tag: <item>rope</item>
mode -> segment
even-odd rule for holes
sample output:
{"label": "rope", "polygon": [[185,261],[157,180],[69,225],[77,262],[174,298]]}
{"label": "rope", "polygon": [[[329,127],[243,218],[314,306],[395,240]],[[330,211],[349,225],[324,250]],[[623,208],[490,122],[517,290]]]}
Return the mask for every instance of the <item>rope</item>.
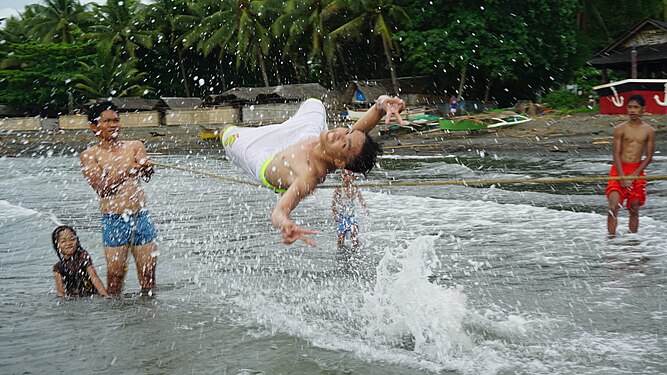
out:
{"label": "rope", "polygon": [[158,166],[173,169],[182,171],[214,178],[222,180],[229,182],[247,185],[258,187],[256,186],[264,186],[260,184],[250,181],[243,180],[227,177],[212,173],[194,169],[188,168],[172,165],[154,162],[154,166]]}
{"label": "rope", "polygon": [[[641,179],[646,181],[667,180],[667,176],[663,175],[655,176],[618,176],[614,177],[604,176],[577,177],[563,178],[534,178],[512,179],[466,180],[428,181],[392,181],[380,183],[362,183],[354,184],[358,187],[372,188],[383,187],[433,186],[454,185],[473,186],[503,184],[535,183],[548,184],[587,182],[605,182],[610,180],[629,181]],[[194,169],[165,164],[159,163],[154,163],[154,165],[173,169],[214,178],[230,182],[257,187],[265,187],[259,183],[227,177],[216,174]],[[334,188],[339,185],[322,185],[317,188]]]}

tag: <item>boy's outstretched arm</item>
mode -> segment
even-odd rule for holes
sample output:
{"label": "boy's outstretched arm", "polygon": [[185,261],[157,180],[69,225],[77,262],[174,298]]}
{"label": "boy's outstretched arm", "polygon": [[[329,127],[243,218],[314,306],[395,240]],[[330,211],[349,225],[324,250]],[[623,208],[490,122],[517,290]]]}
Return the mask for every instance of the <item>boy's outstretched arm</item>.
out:
{"label": "boy's outstretched arm", "polygon": [[377,99],[375,103],[354,125],[351,129],[368,132],[374,128],[385,114],[387,115],[385,122],[388,123],[393,115],[401,125],[405,125],[400,115],[400,112],[405,109],[405,102],[401,99],[397,97],[391,97],[386,95],[382,95]]}
{"label": "boy's outstretched arm", "polygon": [[276,228],[280,229],[283,243],[287,244],[291,244],[297,240],[302,240],[310,246],[315,247],[315,242],[304,236],[317,233],[299,226],[291,220],[290,215],[293,210],[301,200],[312,193],[315,189],[317,185],[317,179],[312,178],[310,179],[298,179],[293,182],[288,190],[284,193],[271,214],[271,221]]}

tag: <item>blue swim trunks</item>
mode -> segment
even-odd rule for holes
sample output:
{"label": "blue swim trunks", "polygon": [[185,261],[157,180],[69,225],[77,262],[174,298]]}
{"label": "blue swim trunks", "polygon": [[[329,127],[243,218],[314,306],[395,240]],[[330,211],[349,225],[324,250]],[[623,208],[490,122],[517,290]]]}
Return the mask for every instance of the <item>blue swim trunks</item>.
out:
{"label": "blue swim trunks", "polygon": [[345,233],[349,233],[351,230],[352,226],[356,226],[357,224],[356,218],[353,216],[351,216],[339,214],[338,216],[337,227],[337,231],[338,235],[344,234]]}
{"label": "blue swim trunks", "polygon": [[141,211],[134,214],[102,214],[102,227],[103,243],[105,247],[117,247],[126,245],[132,243],[132,245],[141,245],[151,243],[157,239],[157,233],[156,228],[148,212],[146,211]]}

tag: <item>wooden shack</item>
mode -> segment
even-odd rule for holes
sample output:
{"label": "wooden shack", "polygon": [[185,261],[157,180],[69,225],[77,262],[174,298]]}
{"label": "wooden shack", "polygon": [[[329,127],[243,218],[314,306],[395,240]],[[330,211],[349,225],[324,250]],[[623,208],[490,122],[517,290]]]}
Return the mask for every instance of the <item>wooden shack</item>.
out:
{"label": "wooden shack", "polygon": [[237,108],[239,112],[238,122],[250,125],[263,125],[283,122],[297,112],[302,102],[309,98],[325,99],[329,91],[317,83],[308,83],[306,84],[299,84],[252,88],[242,87],[233,88],[221,94],[211,95],[203,101],[206,106],[217,108]]}
{"label": "wooden shack", "polygon": [[42,130],[42,119],[38,116],[36,117],[16,117],[0,118],[0,131],[37,131]]}
{"label": "wooden shack", "polygon": [[[627,99],[632,95],[637,94],[642,95],[646,102],[645,112],[655,114],[667,114],[667,23],[652,19],[645,19],[623,35],[599,52],[588,64],[603,70],[602,84],[593,88],[599,95],[600,114],[626,114]],[[614,82],[608,82],[608,73],[609,69],[624,75],[628,78]]]}
{"label": "wooden shack", "polygon": [[602,70],[602,84],[609,83],[608,76],[608,70],[619,72],[629,79],[667,79],[667,23],[652,19],[646,19],[636,25],[630,30],[599,52],[593,59],[589,60],[588,64]]}

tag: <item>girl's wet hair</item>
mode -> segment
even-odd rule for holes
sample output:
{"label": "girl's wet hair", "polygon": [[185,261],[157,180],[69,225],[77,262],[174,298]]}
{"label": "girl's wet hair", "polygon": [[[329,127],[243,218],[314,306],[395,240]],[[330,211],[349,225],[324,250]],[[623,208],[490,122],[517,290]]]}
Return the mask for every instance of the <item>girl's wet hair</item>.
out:
{"label": "girl's wet hair", "polygon": [[72,232],[76,239],[77,243],[77,251],[83,250],[81,246],[80,241],[76,232],[71,226],[61,225],[54,230],[52,234],[52,243],[55,251],[60,260],[63,260],[61,253],[58,247],[58,237],[61,232],[68,230]]}

